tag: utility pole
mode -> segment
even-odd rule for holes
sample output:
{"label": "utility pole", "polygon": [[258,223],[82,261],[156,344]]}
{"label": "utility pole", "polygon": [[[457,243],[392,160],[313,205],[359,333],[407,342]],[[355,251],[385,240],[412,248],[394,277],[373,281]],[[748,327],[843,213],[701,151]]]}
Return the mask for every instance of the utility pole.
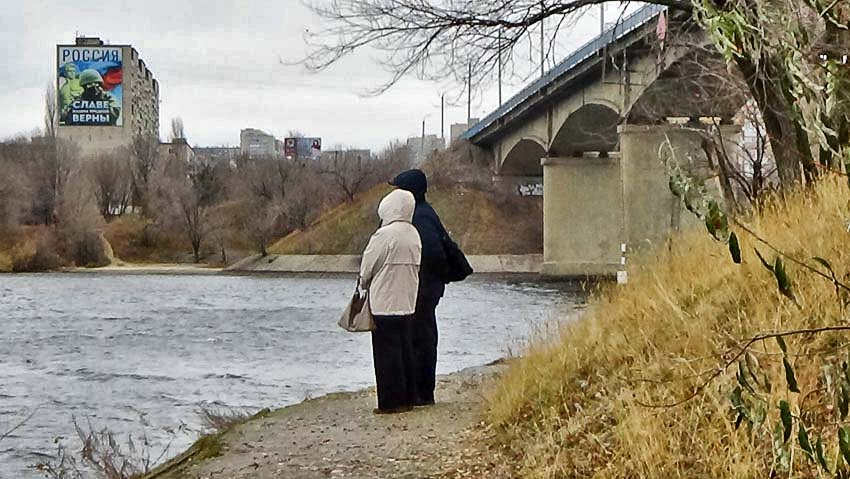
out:
{"label": "utility pole", "polygon": [[502,107],[502,39],[501,37],[502,33],[500,28],[498,34],[498,94],[499,106]]}
{"label": "utility pole", "polygon": [[[545,17],[541,16],[540,26],[540,39],[541,43],[540,60],[540,65],[541,77],[545,76],[545,42],[544,31]],[[543,14],[544,10],[544,6],[541,0],[541,15]]]}
{"label": "utility pole", "polygon": [[471,79],[472,75],[472,64],[470,60],[468,67],[468,83],[467,87],[468,91],[468,105],[467,126],[471,121],[471,95],[472,83]]}
{"label": "utility pole", "polygon": [[600,35],[604,34],[605,28],[605,17],[604,4],[600,4]]}
{"label": "utility pole", "polygon": [[[603,46],[602,55],[602,78],[603,84],[606,77],[607,55],[607,44]],[[604,2],[600,6],[600,39],[605,31],[605,17]]]}
{"label": "utility pole", "polygon": [[441,139],[443,142],[444,147],[445,145],[445,117],[444,98],[445,94],[443,93],[441,96]]}

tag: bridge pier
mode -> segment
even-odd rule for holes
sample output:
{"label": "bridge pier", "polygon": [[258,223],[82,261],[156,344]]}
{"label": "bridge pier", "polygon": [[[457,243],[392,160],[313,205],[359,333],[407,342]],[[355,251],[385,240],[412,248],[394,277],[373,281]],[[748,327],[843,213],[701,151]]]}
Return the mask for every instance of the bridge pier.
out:
{"label": "bridge pier", "polygon": [[[708,193],[718,198],[722,197],[717,179],[709,177],[713,161],[702,147],[703,138],[698,130],[674,125],[623,125],[619,127],[620,151],[606,158],[590,155],[579,157],[549,157],[542,160],[544,176],[544,262],[542,274],[549,277],[610,276],[615,275],[620,263],[620,244],[626,243],[629,253],[663,244],[673,232],[702,225],[669,190],[669,172],[660,153],[661,148],[672,148],[674,157],[682,167],[697,176],[705,175]],[[723,125],[720,131],[731,150],[740,134],[740,127]]]}
{"label": "bridge pier", "polygon": [[[626,235],[629,251],[634,251],[665,243],[673,232],[703,225],[669,190],[670,172],[664,163],[663,153],[669,154],[672,147],[672,156],[685,171],[697,178],[705,178],[706,192],[716,198],[722,198],[719,182],[714,175],[716,159],[708,157],[702,145],[704,139],[698,128],[691,128],[670,124],[666,125],[623,125],[619,126],[621,154],[624,160],[622,172],[624,186]],[[721,125],[720,130],[730,154],[736,151],[741,129],[738,125]]]}
{"label": "bridge pier", "polygon": [[624,239],[623,188],[621,180],[621,162],[619,154],[613,154],[606,158],[596,157],[560,157],[544,158],[542,162],[544,173],[544,262],[541,273],[549,277],[599,276],[616,274],[620,259],[620,245]]}

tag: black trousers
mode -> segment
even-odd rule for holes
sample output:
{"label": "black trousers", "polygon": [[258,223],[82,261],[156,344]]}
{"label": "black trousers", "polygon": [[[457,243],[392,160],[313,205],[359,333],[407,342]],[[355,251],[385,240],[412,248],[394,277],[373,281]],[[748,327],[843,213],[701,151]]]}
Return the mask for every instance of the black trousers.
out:
{"label": "black trousers", "polygon": [[377,388],[378,410],[389,410],[413,406],[417,396],[415,386],[415,370],[412,346],[412,321],[410,316],[374,316],[375,328],[372,332],[372,346]]}
{"label": "black trousers", "polygon": [[418,403],[430,403],[434,401],[435,381],[437,359],[438,331],[435,311],[440,301],[439,297],[420,296],[417,301],[416,309],[413,319],[413,347],[416,366],[416,387],[418,395]]}

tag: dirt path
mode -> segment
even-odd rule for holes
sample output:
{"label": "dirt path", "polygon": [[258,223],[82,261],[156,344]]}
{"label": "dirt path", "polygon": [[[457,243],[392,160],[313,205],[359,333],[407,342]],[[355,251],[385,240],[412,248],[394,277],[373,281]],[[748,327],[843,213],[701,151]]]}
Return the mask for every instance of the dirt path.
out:
{"label": "dirt path", "polygon": [[[397,415],[374,415],[375,399],[374,389],[351,393],[333,394],[258,416],[222,434],[216,441],[198,445],[149,477],[159,479],[190,478],[194,479],[233,478],[382,478],[481,477],[455,462],[477,463],[481,445],[469,447],[470,435],[478,421],[483,388],[504,366],[489,365],[438,378],[437,404]],[[220,451],[221,456],[204,459],[205,450]]]}

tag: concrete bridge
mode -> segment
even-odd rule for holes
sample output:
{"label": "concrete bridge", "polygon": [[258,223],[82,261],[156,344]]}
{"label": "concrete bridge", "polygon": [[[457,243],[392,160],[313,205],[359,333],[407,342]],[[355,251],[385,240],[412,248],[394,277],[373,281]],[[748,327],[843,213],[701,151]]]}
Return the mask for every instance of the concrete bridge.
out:
{"label": "concrete bridge", "polygon": [[466,132],[463,137],[492,151],[497,175],[508,178],[544,181],[544,276],[611,275],[620,268],[621,244],[626,244],[629,251],[664,242],[674,230],[696,222],[670,193],[668,171],[658,152],[662,144],[672,148],[677,158],[687,158],[696,163],[711,163],[710,153],[702,146],[703,137],[696,129],[705,127],[705,119],[719,120],[725,141],[734,141],[740,130],[731,120],[744,104],[744,98],[729,92],[728,84],[715,80],[727,74],[723,60],[712,54],[707,35],[686,19],[667,12],[663,6],[646,5],[579,49]]}

